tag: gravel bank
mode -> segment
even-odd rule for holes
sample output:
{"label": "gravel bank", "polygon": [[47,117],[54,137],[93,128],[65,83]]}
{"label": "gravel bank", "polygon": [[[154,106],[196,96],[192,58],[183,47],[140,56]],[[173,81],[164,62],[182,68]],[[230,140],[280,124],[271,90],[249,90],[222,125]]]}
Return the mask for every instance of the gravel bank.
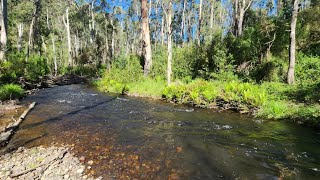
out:
{"label": "gravel bank", "polygon": [[[58,180],[62,179],[79,180],[84,179],[93,180],[93,177],[89,177],[84,174],[85,170],[91,168],[92,161],[86,161],[83,159],[79,159],[70,152],[68,148],[64,147],[57,147],[53,146],[51,147],[35,147],[30,149],[20,148],[16,151],[0,156],[0,179],[4,179],[8,180],[13,179],[47,179]],[[102,179],[101,177],[96,179]]]}

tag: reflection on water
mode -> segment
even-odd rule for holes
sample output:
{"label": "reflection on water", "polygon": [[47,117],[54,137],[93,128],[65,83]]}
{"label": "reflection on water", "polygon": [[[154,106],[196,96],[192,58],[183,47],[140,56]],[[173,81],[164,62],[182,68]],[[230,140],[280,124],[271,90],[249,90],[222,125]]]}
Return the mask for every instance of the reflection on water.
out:
{"label": "reflection on water", "polygon": [[108,178],[123,179],[276,179],[282,177],[296,179],[316,179],[320,174],[320,152],[319,133],[290,123],[255,120],[249,117],[231,113],[218,113],[211,110],[193,109],[189,107],[175,105],[151,100],[126,97],[117,97],[111,94],[103,94],[82,85],[69,85],[43,90],[25,99],[25,103],[35,101],[39,103],[23,123],[20,129],[9,144],[10,147],[24,146],[49,145],[53,143],[67,144],[74,146],[73,152],[79,156],[85,156],[87,160],[93,160],[92,169],[88,169],[87,173]]}

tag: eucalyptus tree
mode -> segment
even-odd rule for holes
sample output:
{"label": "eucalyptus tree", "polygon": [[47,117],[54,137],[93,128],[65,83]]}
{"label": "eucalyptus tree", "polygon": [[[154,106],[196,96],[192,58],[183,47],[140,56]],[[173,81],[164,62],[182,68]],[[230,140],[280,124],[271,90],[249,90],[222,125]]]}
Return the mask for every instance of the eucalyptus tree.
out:
{"label": "eucalyptus tree", "polygon": [[166,1],[162,2],[162,8],[165,15],[167,24],[166,23],[167,29],[167,54],[168,58],[167,63],[167,84],[169,85],[171,84],[172,72],[172,31],[173,33],[172,26],[172,20],[174,16],[173,7],[173,0],[164,0]]}
{"label": "eucalyptus tree", "polygon": [[233,4],[234,6],[233,12],[234,14],[234,27],[233,27],[235,32],[233,33],[237,36],[241,36],[243,31],[243,26],[244,18],[245,14],[247,11],[251,6],[253,2],[253,0],[234,0]]}
{"label": "eucalyptus tree", "polygon": [[292,13],[290,33],[290,49],[289,58],[290,58],[289,62],[289,66],[287,80],[288,84],[294,84],[295,80],[294,73],[295,69],[296,51],[296,28],[298,15],[299,7],[299,0],[293,0],[292,3]]}
{"label": "eucalyptus tree", "polygon": [[0,60],[5,60],[6,56],[7,46],[7,40],[8,26],[8,22],[7,5],[7,0],[1,0],[0,11],[0,24],[1,30],[0,35],[1,33],[0,44]]}
{"label": "eucalyptus tree", "polygon": [[[147,4],[147,0],[141,0],[141,13],[142,37],[142,56],[144,60],[144,74],[146,77],[149,73],[151,69],[152,65],[152,58],[151,43],[150,38],[149,19],[149,15],[148,11],[149,11]],[[151,3],[150,6],[151,8]]]}

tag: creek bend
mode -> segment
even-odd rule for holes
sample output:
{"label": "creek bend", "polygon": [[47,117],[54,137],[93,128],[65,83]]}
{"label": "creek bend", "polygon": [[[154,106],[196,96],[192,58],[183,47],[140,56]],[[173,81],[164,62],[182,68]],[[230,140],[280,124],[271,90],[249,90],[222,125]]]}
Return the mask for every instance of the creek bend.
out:
{"label": "creek bend", "polygon": [[72,145],[75,155],[93,161],[92,168],[87,170],[88,174],[105,177],[107,179],[276,179],[280,177],[286,179],[317,179],[320,175],[320,133],[292,123],[275,121],[267,121],[229,112],[218,113],[207,109],[195,109],[185,106],[176,105],[160,101],[101,93],[92,88],[85,85],[69,85],[42,90],[24,99],[23,103],[37,102],[38,104],[28,116],[10,142],[7,147],[32,147],[41,145],[48,146],[53,143]]}

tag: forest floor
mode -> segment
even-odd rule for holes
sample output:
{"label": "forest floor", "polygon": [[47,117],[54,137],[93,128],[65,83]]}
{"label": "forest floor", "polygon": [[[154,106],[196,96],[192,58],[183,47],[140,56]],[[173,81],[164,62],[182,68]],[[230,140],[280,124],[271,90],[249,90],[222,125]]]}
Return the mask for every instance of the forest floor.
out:
{"label": "forest floor", "polygon": [[[86,161],[84,157],[78,158],[74,156],[71,152],[69,147],[60,147],[52,146],[50,147],[34,147],[30,149],[23,148],[19,148],[16,151],[9,153],[0,156],[0,179],[8,179],[6,180],[15,179],[73,179],[77,180],[86,179],[95,179],[84,174],[86,169],[91,169],[92,161]],[[100,176],[97,180],[102,179]]]}

